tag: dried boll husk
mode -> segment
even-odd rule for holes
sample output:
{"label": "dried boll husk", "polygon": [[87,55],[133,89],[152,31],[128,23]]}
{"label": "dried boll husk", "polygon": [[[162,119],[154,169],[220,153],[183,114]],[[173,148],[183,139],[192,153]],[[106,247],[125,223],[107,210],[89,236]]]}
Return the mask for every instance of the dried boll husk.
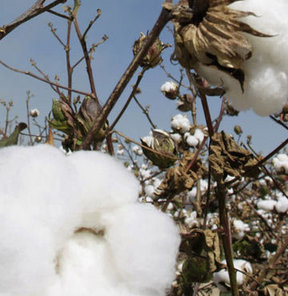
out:
{"label": "dried boll husk", "polygon": [[185,68],[197,70],[198,65],[202,64],[215,67],[238,80],[243,91],[243,87],[245,79],[244,71],[241,69],[242,63],[252,56],[253,49],[251,44],[243,33],[247,33],[259,37],[269,37],[271,36],[260,32],[238,19],[251,15],[255,15],[254,13],[231,9],[227,6],[236,0],[217,0],[201,1],[203,2],[183,0],[180,6],[186,6],[187,10],[192,8],[193,16],[189,22],[183,23],[174,20],[174,30],[175,50],[171,58],[177,60]]}
{"label": "dried boll husk", "polygon": [[[153,44],[149,49],[147,54],[146,55],[143,59],[140,65],[142,67],[153,68],[160,64],[162,61],[161,52],[167,47],[157,38],[155,42]],[[145,44],[146,43],[147,37],[143,32],[139,33],[141,34],[140,38],[134,42],[133,48],[133,52],[134,56],[136,55]]]}

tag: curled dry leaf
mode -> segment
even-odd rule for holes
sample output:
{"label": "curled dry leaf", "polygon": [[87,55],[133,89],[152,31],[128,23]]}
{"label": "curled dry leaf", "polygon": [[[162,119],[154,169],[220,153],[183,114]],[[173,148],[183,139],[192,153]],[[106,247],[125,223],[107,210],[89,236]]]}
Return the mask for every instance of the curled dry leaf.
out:
{"label": "curled dry leaf", "polygon": [[252,177],[259,175],[259,170],[256,165],[257,165],[257,161],[254,157],[250,151],[239,146],[231,136],[229,136],[222,131],[221,133],[215,133],[212,139],[210,149],[211,147],[211,153],[209,159],[211,166],[212,175],[216,181],[224,180],[228,174],[235,177],[239,177],[247,173]]}
{"label": "curled dry leaf", "polygon": [[192,11],[192,15],[191,20],[183,22],[181,17],[176,18],[174,22],[174,28],[175,50],[172,56],[172,59],[179,61],[182,66],[189,69],[197,69],[197,63],[215,67],[238,80],[243,91],[245,76],[244,72],[241,68],[242,63],[253,55],[253,49],[251,44],[243,33],[247,33],[259,37],[269,37],[271,36],[257,31],[247,24],[238,19],[255,14],[248,12],[231,9],[228,5],[237,0],[201,0],[203,1],[196,0],[192,1],[182,0],[178,5]]}
{"label": "curled dry leaf", "polygon": [[194,157],[194,153],[185,150],[183,157],[178,165],[171,168],[167,170],[166,175],[164,179],[158,188],[159,190],[158,196],[172,196],[180,193],[187,190],[191,190],[196,181],[202,176],[207,173],[207,169],[202,163],[201,159],[199,157],[193,166],[190,170],[186,171],[187,166]]}

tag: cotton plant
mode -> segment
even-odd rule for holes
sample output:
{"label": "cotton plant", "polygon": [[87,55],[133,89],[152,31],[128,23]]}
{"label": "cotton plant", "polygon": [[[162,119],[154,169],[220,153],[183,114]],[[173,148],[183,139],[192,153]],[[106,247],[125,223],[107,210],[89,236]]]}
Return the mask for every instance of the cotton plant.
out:
{"label": "cotton plant", "polygon": [[1,274],[0,295],[18,296],[45,295],[49,296],[82,295],[122,295],[126,296],[165,295],[175,276],[176,258],[180,241],[177,228],[172,219],[151,205],[138,203],[139,184],[134,175],[125,168],[120,162],[101,152],[81,151],[66,155],[59,149],[46,144],[32,147],[13,147],[0,149],[1,178],[0,199],[1,204],[0,213],[2,226],[0,232],[1,240],[0,253],[1,263],[0,270]]}

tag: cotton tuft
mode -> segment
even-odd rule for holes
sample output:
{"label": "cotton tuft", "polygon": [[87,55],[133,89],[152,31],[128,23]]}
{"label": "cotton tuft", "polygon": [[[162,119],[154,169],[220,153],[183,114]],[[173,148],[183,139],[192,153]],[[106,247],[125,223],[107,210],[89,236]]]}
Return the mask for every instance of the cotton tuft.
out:
{"label": "cotton tuft", "polygon": [[250,11],[256,14],[256,16],[251,15],[241,19],[253,28],[265,34],[273,35],[273,37],[258,37],[247,34],[244,35],[251,43],[253,47],[253,52],[252,57],[243,63],[242,68],[245,74],[244,93],[242,91],[239,82],[232,78],[228,75],[213,68],[202,65],[197,66],[196,70],[212,84],[225,87],[227,97],[231,102],[234,108],[238,110],[244,110],[252,108],[254,112],[261,116],[265,116],[280,112],[288,99],[288,24],[287,20],[288,4],[287,0],[279,0],[272,2],[268,0],[245,0],[243,1],[237,1],[228,6],[231,8],[244,11]]}
{"label": "cotton tuft", "polygon": [[56,148],[45,144],[32,147],[12,147],[0,149],[0,217],[1,221],[0,236],[1,241],[0,248],[0,296],[31,296],[35,295],[52,296],[111,296],[115,295],[128,296],[164,296],[174,278],[176,258],[180,240],[177,228],[168,216],[154,208],[137,202],[139,185],[136,179],[121,163],[109,156],[98,152],[75,152],[68,156]]}

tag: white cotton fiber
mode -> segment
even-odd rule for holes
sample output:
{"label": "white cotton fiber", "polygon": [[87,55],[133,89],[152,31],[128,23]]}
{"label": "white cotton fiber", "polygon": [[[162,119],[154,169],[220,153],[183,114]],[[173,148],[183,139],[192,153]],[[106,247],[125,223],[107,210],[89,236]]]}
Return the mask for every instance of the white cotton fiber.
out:
{"label": "white cotton fiber", "polygon": [[249,16],[242,19],[245,22],[258,31],[268,34],[273,35],[273,37],[263,38],[245,34],[247,38],[253,45],[253,55],[249,60],[245,61],[242,68],[245,74],[244,93],[242,93],[239,82],[227,75],[215,69],[204,66],[199,66],[199,73],[208,80],[211,84],[218,85],[223,85],[227,91],[226,95],[236,109],[243,110],[251,108],[259,115],[264,116],[275,113],[280,112],[288,98],[288,23],[287,19],[288,9],[288,0],[279,0],[272,2],[268,0],[245,0],[235,2],[228,7],[235,9],[254,12],[257,16]]}
{"label": "white cotton fiber", "polygon": [[120,208],[106,215],[104,219],[107,226],[106,233],[106,239],[117,268],[122,278],[126,283],[137,291],[145,291],[144,295],[165,295],[165,289],[169,288],[175,276],[175,261],[180,241],[177,227],[168,216],[149,205],[132,204],[132,205]]}
{"label": "white cotton fiber", "polygon": [[[7,296],[115,296],[164,296],[174,277],[174,267],[179,241],[178,229],[167,216],[152,207],[137,203],[139,185],[136,179],[122,164],[111,157],[98,152],[77,152],[67,156],[58,149],[47,145],[41,145],[32,147],[13,147],[0,149],[0,218],[1,222],[0,233],[0,296]],[[97,233],[97,231],[104,231],[104,235]]]}
{"label": "white cotton fiber", "polygon": [[82,204],[89,213],[107,208],[116,207],[127,203],[136,202],[138,195],[138,191],[139,185],[137,180],[132,173],[127,170],[122,163],[114,159],[110,156],[99,152],[85,151],[78,151],[69,156],[69,161],[74,165],[74,169],[76,170],[80,181],[79,185],[82,192],[81,194]]}

